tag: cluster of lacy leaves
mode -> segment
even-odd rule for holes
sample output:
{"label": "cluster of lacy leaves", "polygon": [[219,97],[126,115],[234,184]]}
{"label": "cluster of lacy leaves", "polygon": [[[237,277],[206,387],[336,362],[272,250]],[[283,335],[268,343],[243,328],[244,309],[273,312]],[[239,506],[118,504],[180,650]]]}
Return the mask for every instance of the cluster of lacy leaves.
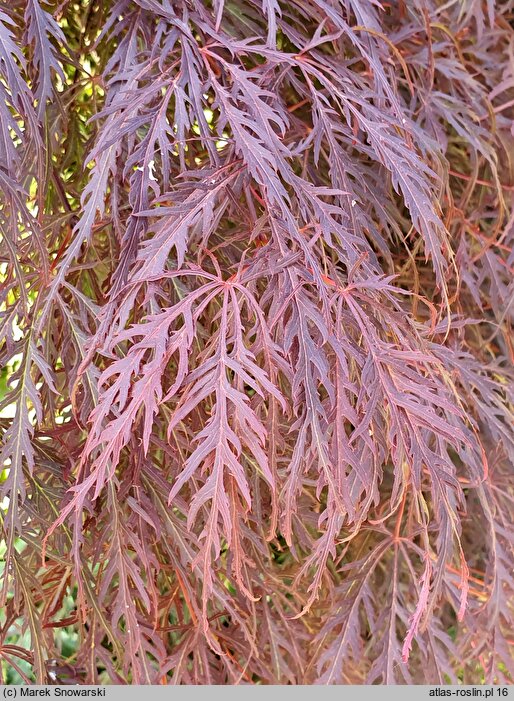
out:
{"label": "cluster of lacy leaves", "polygon": [[[24,680],[135,683],[380,683],[512,682],[514,671],[514,447],[513,240],[514,3],[510,0],[286,0],[119,0],[50,4],[38,0],[12,0],[0,9],[0,358],[5,386],[0,406],[0,534],[3,559],[0,630],[1,670],[14,669]],[[71,651],[62,646],[63,629],[76,641]]]}

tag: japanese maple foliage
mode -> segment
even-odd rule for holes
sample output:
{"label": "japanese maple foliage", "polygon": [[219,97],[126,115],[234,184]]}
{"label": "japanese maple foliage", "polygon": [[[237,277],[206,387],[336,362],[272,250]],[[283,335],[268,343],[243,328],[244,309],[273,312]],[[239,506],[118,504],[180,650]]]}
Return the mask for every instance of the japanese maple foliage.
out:
{"label": "japanese maple foliage", "polygon": [[11,0],[0,4],[0,354],[3,388],[0,400],[0,530],[2,566],[0,648],[4,681],[143,684],[510,683],[514,681],[514,209],[514,2],[485,0],[80,0],[52,5],[38,0]]}

